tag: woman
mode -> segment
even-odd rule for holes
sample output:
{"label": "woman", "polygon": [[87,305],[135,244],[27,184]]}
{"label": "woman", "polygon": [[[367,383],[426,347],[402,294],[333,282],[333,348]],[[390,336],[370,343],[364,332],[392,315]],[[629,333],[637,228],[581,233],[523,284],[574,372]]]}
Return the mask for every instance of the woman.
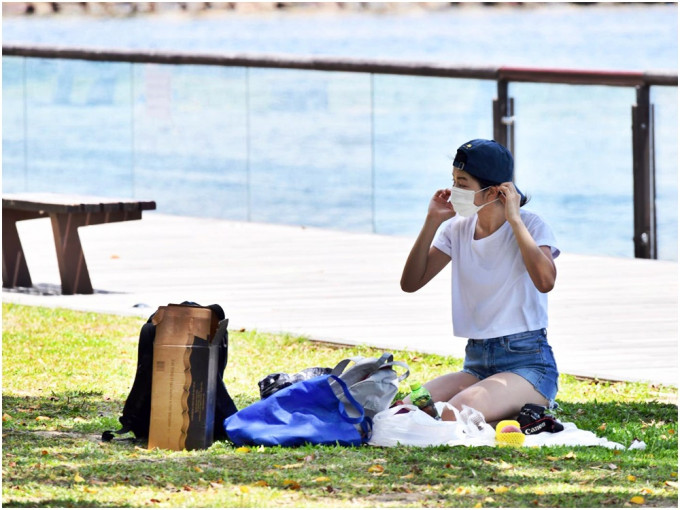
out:
{"label": "woman", "polygon": [[[524,404],[533,403],[553,408],[557,389],[558,373],[551,347],[547,343],[547,294],[554,286],[557,274],[554,260],[559,254],[552,231],[537,215],[520,209],[527,200],[513,184],[514,159],[506,148],[492,140],[475,139],[459,147],[453,165],[453,189],[439,189],[431,199],[425,221],[405,264],[401,281],[401,288],[408,293],[420,290],[452,260],[452,310],[454,335],[468,338],[463,371],[438,377],[425,384],[434,401],[447,401],[460,410],[463,404],[480,411],[489,423],[516,417]],[[434,242],[435,234],[442,223],[451,219]],[[441,419],[454,420],[453,412],[446,410]]]}

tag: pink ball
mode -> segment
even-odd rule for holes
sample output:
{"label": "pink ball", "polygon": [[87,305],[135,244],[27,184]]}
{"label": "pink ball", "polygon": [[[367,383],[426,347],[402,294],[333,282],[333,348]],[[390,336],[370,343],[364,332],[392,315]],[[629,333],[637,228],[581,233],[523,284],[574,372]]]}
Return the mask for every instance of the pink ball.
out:
{"label": "pink ball", "polygon": [[511,425],[507,425],[500,431],[503,433],[510,433],[517,432],[521,433],[521,429],[515,426]]}

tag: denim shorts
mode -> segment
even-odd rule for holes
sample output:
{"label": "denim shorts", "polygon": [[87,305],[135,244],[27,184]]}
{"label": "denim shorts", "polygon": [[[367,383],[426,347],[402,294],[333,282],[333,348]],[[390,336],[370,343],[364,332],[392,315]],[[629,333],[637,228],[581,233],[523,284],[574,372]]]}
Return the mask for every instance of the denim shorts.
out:
{"label": "denim shorts", "polygon": [[547,332],[545,328],[501,337],[480,340],[474,339],[469,339],[467,344],[463,372],[471,374],[480,379],[484,379],[495,374],[503,372],[511,372],[519,375],[531,383],[538,392],[548,400],[550,408],[555,408],[554,400],[558,390],[558,372],[552,349],[547,341]]}

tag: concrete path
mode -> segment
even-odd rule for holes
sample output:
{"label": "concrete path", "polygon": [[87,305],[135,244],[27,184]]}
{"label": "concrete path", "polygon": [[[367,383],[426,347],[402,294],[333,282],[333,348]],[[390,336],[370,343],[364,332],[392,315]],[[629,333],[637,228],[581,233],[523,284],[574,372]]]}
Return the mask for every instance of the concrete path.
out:
{"label": "concrete path", "polygon": [[[145,212],[142,221],[115,223],[79,229],[95,295],[60,296],[59,279],[50,222],[45,219],[22,221],[18,227],[35,287],[29,292],[3,289],[3,301],[147,317],[159,305],[191,300],[204,304],[219,303],[225,308],[231,327],[304,335],[312,339],[351,344],[366,344],[388,349],[408,349],[463,357],[465,340],[452,336],[448,269],[415,295],[403,293],[399,287],[400,273],[414,238],[351,233],[317,229],[165,215]],[[618,380],[638,380],[677,385],[678,349],[678,264],[669,262],[562,254],[557,260],[558,283],[550,295],[549,340],[554,349],[560,371],[570,374]]]}

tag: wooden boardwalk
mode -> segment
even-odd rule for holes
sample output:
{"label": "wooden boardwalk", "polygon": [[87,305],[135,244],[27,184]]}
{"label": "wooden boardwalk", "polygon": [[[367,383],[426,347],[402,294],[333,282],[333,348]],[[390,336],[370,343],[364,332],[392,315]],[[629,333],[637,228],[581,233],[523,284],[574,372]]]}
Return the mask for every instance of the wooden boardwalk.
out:
{"label": "wooden boardwalk", "polygon": [[[18,227],[36,290],[25,292],[3,290],[3,301],[147,317],[158,305],[189,300],[205,304],[216,302],[225,307],[231,327],[293,333],[324,341],[373,345],[387,349],[409,349],[463,357],[465,340],[452,336],[448,269],[417,294],[405,294],[399,288],[400,273],[414,238],[351,233],[310,228],[171,216],[150,212],[140,221],[80,228],[80,235],[96,294],[64,296],[58,294],[59,276],[49,220],[22,221]],[[678,349],[678,264],[669,262],[562,254],[557,260],[558,281],[550,296],[549,340],[554,349],[560,371],[570,374],[618,380],[638,380],[677,385]]]}

